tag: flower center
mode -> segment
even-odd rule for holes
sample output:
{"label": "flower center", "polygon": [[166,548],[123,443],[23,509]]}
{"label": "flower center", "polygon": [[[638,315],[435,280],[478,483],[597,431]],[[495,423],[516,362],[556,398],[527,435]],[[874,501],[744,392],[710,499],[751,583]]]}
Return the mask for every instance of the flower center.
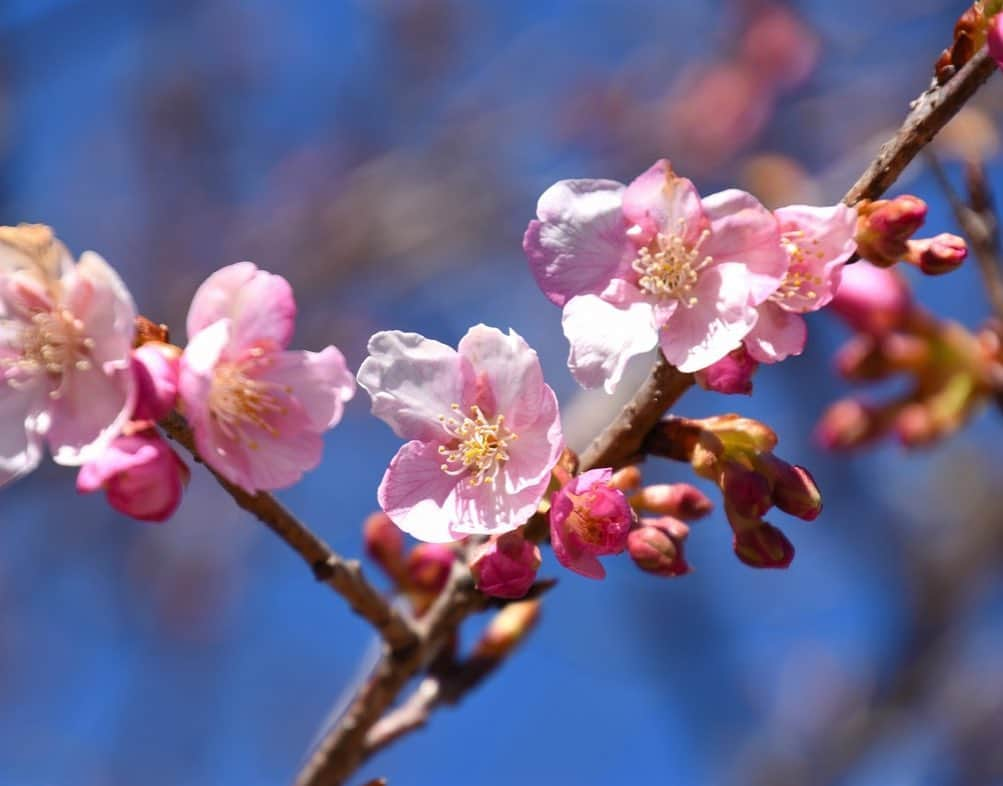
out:
{"label": "flower center", "polygon": [[[457,476],[470,471],[470,486],[494,482],[502,466],[509,458],[508,445],[518,437],[504,425],[504,415],[499,414],[492,422],[488,420],[478,405],[471,405],[468,415],[461,420],[457,417],[438,417],[444,429],[456,442],[451,448],[441,444],[437,451],[445,458],[441,468],[446,474]],[[451,409],[459,415],[460,405],[453,404]]]}
{"label": "flower center", "polygon": [[[285,415],[288,411],[282,400],[283,394],[292,393],[291,389],[272,382],[249,377],[248,371],[267,362],[261,360],[262,349],[252,350],[250,359],[234,363],[221,363],[215,370],[208,398],[208,404],[210,415],[223,434],[229,439],[242,444],[253,450],[260,448],[255,435],[255,431],[263,431],[273,437],[279,436],[279,431],[273,422],[275,415]],[[219,454],[225,454],[224,448],[218,448]]]}
{"label": "flower center", "polygon": [[[24,385],[26,381],[23,377],[41,374],[62,378],[72,369],[87,371],[93,367],[89,355],[94,346],[94,339],[84,336],[84,324],[63,306],[52,311],[40,311],[33,314],[29,322],[17,324],[14,329],[14,337],[11,347],[18,355],[0,360],[0,368],[5,372],[12,369],[15,373],[7,379],[9,385],[16,388]],[[64,395],[61,378],[59,386],[49,392],[50,398],[57,399]]]}
{"label": "flower center", "polygon": [[[795,298],[813,300],[818,297],[818,290],[825,283],[821,277],[812,273],[806,258],[810,253],[821,259],[825,255],[821,250],[807,251],[798,241],[803,239],[805,233],[795,230],[783,234],[781,241],[790,259],[789,267],[777,290],[770,296],[771,300],[780,304]],[[818,240],[811,240],[812,245],[818,245]]]}
{"label": "flower center", "polygon": [[705,229],[692,246],[688,246],[683,239],[683,227],[681,223],[679,232],[671,235],[658,234],[652,244],[639,250],[639,255],[632,263],[633,270],[639,274],[638,286],[643,290],[660,299],[675,299],[687,307],[695,306],[697,299],[691,293],[699,278],[699,271],[712,261],[712,257],[700,255],[700,248],[710,233]]}

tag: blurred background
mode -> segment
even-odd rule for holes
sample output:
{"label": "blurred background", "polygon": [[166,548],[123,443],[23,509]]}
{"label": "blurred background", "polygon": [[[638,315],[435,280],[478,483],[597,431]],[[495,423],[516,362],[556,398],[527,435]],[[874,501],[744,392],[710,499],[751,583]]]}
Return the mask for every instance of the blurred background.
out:
{"label": "blurred background", "polygon": [[[924,89],[964,1],[925,0],[692,3],[685,0],[302,0],[2,0],[0,18],[0,223],[48,222],[75,252],[95,248],[120,270],[145,315],[170,324],[181,342],[187,304],[200,280],[222,265],[245,258],[291,279],[299,301],[298,347],[339,346],[356,369],[369,334],[379,328],[405,328],[453,344],[473,321],[517,329],[537,350],[562,404],[569,442],[581,448],[623,402],[579,392],[567,372],[558,312],[535,287],[519,245],[539,193],[558,178],[592,176],[628,181],[662,155],[706,193],[732,185],[754,190],[766,204],[837,201]],[[812,524],[773,515],[799,552],[787,572],[754,571],[737,562],[722,512],[697,524],[686,547],[693,575],[665,581],[638,572],[626,558],[606,560],[610,577],[598,584],[563,571],[546,552],[544,574],[558,577],[537,632],[494,679],[365,766],[356,782],[383,775],[393,784],[882,784],[1003,785],[1003,583],[1003,417],[991,411],[934,450],[908,454],[893,444],[850,457],[823,454],[810,438],[817,415],[847,388],[830,369],[846,330],[825,314],[811,316],[807,353],[758,374],[752,398],[690,392],[676,410],[691,417],[735,410],[768,422],[780,436],[778,455],[811,468],[825,494],[826,512]],[[373,645],[369,630],[197,468],[180,513],[164,526],[141,524],[115,515],[100,496],[76,498],[73,471],[49,465],[3,491],[0,538],[0,786],[251,786],[288,783],[340,697],[358,681]],[[359,394],[328,439],[325,464],[281,497],[343,555],[361,554],[361,521],[375,506],[375,487],[399,442]],[[997,134],[1003,99],[998,77],[945,132],[937,149],[954,179],[961,155],[985,159],[998,193],[1003,189]],[[930,308],[974,328],[989,314],[974,264],[953,275],[913,282]],[[929,232],[958,231],[931,174],[918,161],[897,186],[930,202]],[[647,480],[693,480],[686,466],[649,462]]]}

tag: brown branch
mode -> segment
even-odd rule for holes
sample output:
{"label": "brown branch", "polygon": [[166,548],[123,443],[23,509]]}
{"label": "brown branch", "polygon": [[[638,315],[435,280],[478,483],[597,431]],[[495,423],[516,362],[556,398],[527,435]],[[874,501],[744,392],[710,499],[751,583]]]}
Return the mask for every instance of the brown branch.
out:
{"label": "brown branch", "polygon": [[[309,567],[317,580],[327,584],[346,600],[354,611],[376,628],[394,651],[407,651],[413,649],[418,637],[413,624],[394,609],[380,593],[364,579],[359,562],[342,558],[302,523],[271,494],[261,492],[252,495],[227,480],[206,464],[217,481],[234,500],[238,506],[254,515],[300,556]],[[172,413],[159,424],[168,435],[191,453],[194,459],[204,464],[195,447],[193,434],[186,421],[176,413]]]}
{"label": "brown branch", "polygon": [[[448,584],[427,616],[419,644],[409,654],[386,653],[336,725],[317,748],[296,781],[296,786],[338,786],[370,755],[365,743],[372,729],[396,699],[405,684],[439,653],[440,646],[469,613],[485,603],[475,590],[468,570],[458,560]],[[851,205],[864,198],[878,198],[897,178],[905,167],[992,74],[995,64],[983,49],[944,86],[930,88],[914,102],[913,109],[894,138],[884,145],[875,160],[843,199]],[[679,372],[660,356],[642,387],[624,409],[582,455],[581,470],[604,466],[621,467],[639,456],[645,437],[674,403],[693,383],[692,375]],[[422,705],[434,699],[430,696],[413,698],[416,705]]]}

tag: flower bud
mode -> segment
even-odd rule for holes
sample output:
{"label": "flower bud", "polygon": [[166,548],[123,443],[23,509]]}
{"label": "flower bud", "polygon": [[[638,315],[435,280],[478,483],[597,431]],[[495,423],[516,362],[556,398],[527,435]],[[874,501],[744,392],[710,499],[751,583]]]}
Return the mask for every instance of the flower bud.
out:
{"label": "flower bud", "polygon": [[369,515],[363,524],[363,537],[365,550],[368,556],[392,578],[400,584],[406,574],[403,558],[404,546],[404,538],[401,531],[384,512],[380,511]]}
{"label": "flower bud", "polygon": [[631,491],[636,489],[640,486],[642,479],[642,475],[640,469],[635,465],[629,465],[614,472],[610,480],[610,485],[614,488],[624,491]]}
{"label": "flower bud", "polygon": [[862,203],[857,206],[858,218],[856,237],[858,255],[880,267],[891,266],[906,255],[908,239],[924,224],[928,208],[923,200],[911,195],[903,195],[890,200],[880,200]]}
{"label": "flower bud", "polygon": [[770,454],[759,456],[759,466],[769,480],[772,487],[772,499],[775,506],[782,511],[806,521],[814,520],[822,512],[822,499],[821,494],[810,472],[803,467],[790,464]]}
{"label": "flower bud", "polygon": [[754,419],[740,416],[736,414],[726,414],[706,418],[696,421],[704,430],[710,432],[720,440],[726,448],[770,451],[776,446],[778,439],[774,431],[765,424]]}
{"label": "flower bud", "polygon": [[735,533],[733,547],[736,556],[744,563],[752,567],[784,569],[791,565],[795,552],[794,547],[780,530],[765,522],[761,522],[756,526]]}
{"label": "flower bud", "polygon": [[967,257],[967,244],[963,238],[949,233],[943,233],[934,237],[917,240],[910,240],[908,244],[908,261],[920,268],[925,275],[941,275],[957,269]]}
{"label": "flower bud", "polygon": [[722,359],[695,374],[695,378],[698,384],[706,390],[712,391],[724,394],[751,394],[753,387],[752,378],[759,365],[748,353],[743,346],[727,355]]}
{"label": "flower bud", "polygon": [[476,582],[477,589],[490,596],[504,598],[521,598],[527,593],[533,584],[542,561],[540,550],[534,543],[525,539],[518,530],[494,537],[477,550],[470,564],[470,568]]}
{"label": "flower bud", "polygon": [[504,657],[510,653],[534,627],[539,617],[540,600],[534,599],[506,604],[502,609],[497,612],[487,626],[481,638],[473,650],[471,658],[488,658],[496,660]]}
{"label": "flower bud", "polygon": [[439,543],[419,543],[413,548],[408,556],[406,568],[411,587],[418,592],[431,595],[437,595],[443,588],[448,580],[455,557],[454,550],[447,545]]}
{"label": "flower bud", "polygon": [[131,435],[117,437],[100,456],[82,466],[77,476],[77,490],[83,494],[103,489],[111,506],[123,514],[142,521],[161,522],[167,520],[179,506],[184,487],[189,477],[189,470],[162,438],[152,428]]}
{"label": "flower bud", "polygon": [[166,343],[151,341],[133,350],[132,355],[132,365],[137,387],[137,394],[133,417],[137,420],[148,420],[157,421],[165,417],[175,406],[178,394],[179,366],[181,351],[178,347]]}
{"label": "flower bud", "polygon": [[844,266],[839,287],[831,305],[833,311],[843,318],[851,328],[857,331],[874,335],[882,335],[900,326],[911,311],[911,299],[905,283],[896,272],[876,267],[865,262]]}
{"label": "flower bud", "polygon": [[1003,68],[1003,14],[998,14],[990,20],[988,27],[988,36],[987,40],[989,52],[999,67]]}
{"label": "flower bud", "polygon": [[845,399],[834,403],[824,412],[815,429],[815,439],[825,448],[831,450],[846,450],[861,446],[876,438],[880,432],[880,426],[875,411],[870,407],[855,399]]}
{"label": "flower bud", "polygon": [[631,504],[635,509],[690,520],[701,518],[712,510],[713,505],[709,498],[693,486],[685,483],[659,484],[645,487],[630,499]]}
{"label": "flower bud", "polygon": [[766,513],[773,503],[769,481],[761,474],[733,462],[727,462],[723,467],[720,485],[726,502],[743,517],[757,518]]}
{"label": "flower bud", "polygon": [[683,543],[689,531],[686,523],[667,517],[658,519],[642,519],[641,526],[630,533],[627,542],[627,549],[631,558],[640,569],[655,575],[668,577],[684,575],[691,570],[683,555]]}
{"label": "flower bud", "polygon": [[634,513],[623,492],[610,485],[612,469],[604,468],[588,471],[572,479],[554,494],[550,511],[550,524],[551,542],[555,556],[562,565],[587,577],[601,579],[606,572],[595,557],[619,553],[625,548],[627,537],[634,520]]}
{"label": "flower bud", "polygon": [[874,336],[864,333],[853,335],[837,352],[835,362],[837,370],[841,376],[852,381],[871,381],[887,378],[893,371],[883,353],[879,342]]}

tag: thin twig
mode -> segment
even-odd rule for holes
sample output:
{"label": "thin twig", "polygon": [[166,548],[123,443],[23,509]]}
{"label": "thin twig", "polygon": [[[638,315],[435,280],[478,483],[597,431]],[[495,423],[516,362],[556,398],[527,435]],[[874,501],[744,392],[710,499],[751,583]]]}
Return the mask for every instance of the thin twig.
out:
{"label": "thin twig", "polygon": [[[227,480],[206,464],[217,481],[241,508],[249,512],[262,522],[303,559],[318,580],[327,584],[345,599],[354,611],[375,627],[394,651],[407,651],[413,649],[417,641],[417,635],[413,624],[392,607],[387,601],[364,577],[358,561],[343,559],[301,522],[272,495],[264,492],[250,494]],[[194,460],[204,463],[196,450],[193,434],[185,419],[176,413],[172,413],[159,424],[167,434],[191,453]]]}
{"label": "thin twig", "polygon": [[969,164],[968,178],[969,203],[965,203],[953,187],[936,155],[927,151],[926,158],[933,174],[945,195],[960,227],[968,238],[982,277],[986,295],[997,318],[1003,320],[1003,270],[1001,266],[998,222],[980,164]]}

